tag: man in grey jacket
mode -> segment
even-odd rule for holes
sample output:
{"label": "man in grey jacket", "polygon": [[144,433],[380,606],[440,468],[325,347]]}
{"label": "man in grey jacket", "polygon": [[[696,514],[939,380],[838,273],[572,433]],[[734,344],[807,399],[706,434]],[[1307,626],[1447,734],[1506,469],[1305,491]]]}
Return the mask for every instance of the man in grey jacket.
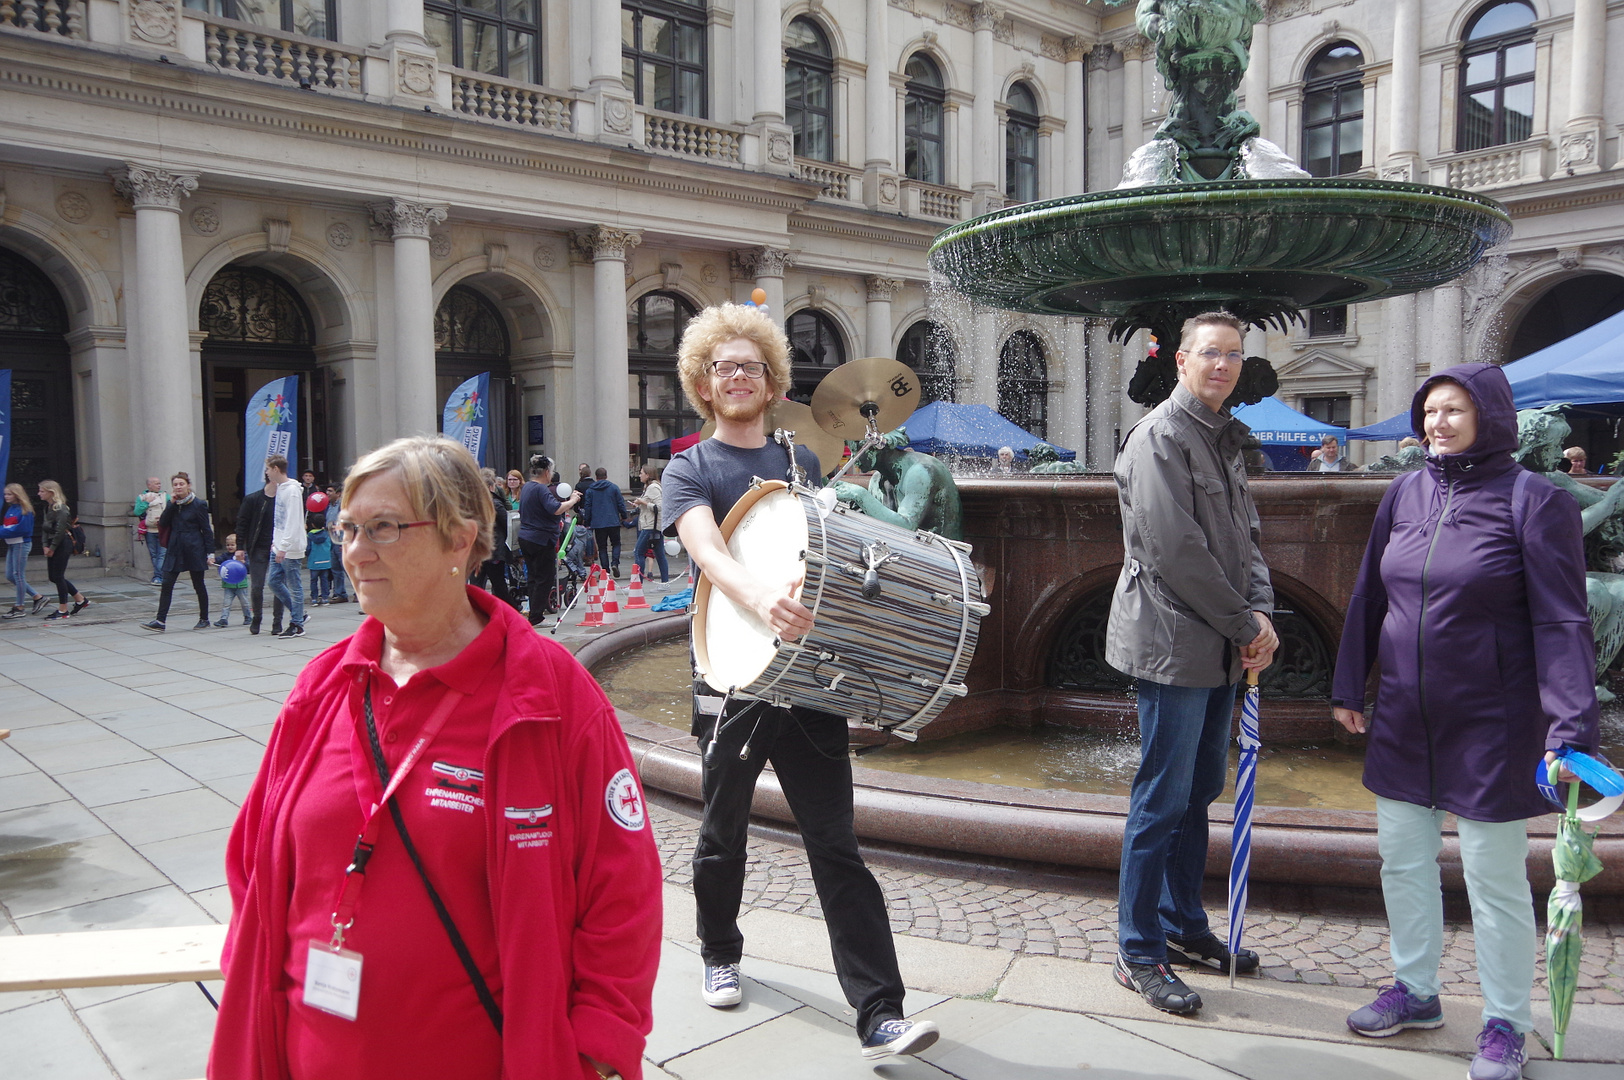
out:
{"label": "man in grey jacket", "polygon": [[[1261,553],[1259,517],[1249,492],[1240,447],[1250,431],[1225,408],[1242,368],[1242,323],[1227,313],[1211,311],[1186,321],[1176,359],[1179,381],[1171,396],[1130,430],[1115,466],[1126,551],[1108,622],[1106,660],[1137,680],[1142,762],[1133,782],[1121,860],[1117,981],[1160,1010],[1186,1015],[1201,1008],[1201,998],[1170,969],[1169,953],[1190,964],[1228,970],[1229,949],[1211,930],[1200,899],[1208,841],[1208,807],[1224,788],[1236,684],[1245,670],[1267,668],[1278,642],[1269,616],[1274,595]],[[1257,954],[1244,950],[1235,957],[1239,972],[1256,970]]]}

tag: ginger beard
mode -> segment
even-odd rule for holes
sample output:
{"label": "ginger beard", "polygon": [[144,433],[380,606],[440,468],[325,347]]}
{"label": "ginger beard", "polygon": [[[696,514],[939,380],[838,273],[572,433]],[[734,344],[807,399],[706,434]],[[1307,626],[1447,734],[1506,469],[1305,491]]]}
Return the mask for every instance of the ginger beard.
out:
{"label": "ginger beard", "polygon": [[[701,394],[711,405],[717,419],[734,423],[751,421],[760,417],[771,402],[771,391],[767,377],[750,378],[741,373],[723,379],[709,371],[700,386]],[[716,348],[712,355],[712,363],[727,361],[738,363],[762,362],[760,349],[748,338],[741,337],[729,340]],[[740,394],[741,389],[749,391],[748,395]]]}

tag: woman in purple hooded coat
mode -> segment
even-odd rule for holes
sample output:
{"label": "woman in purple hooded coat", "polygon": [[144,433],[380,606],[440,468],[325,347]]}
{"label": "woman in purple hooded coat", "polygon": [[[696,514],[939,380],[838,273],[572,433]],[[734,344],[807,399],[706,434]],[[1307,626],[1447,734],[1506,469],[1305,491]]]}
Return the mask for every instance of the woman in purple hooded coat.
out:
{"label": "woman in purple hooded coat", "polygon": [[[1526,875],[1527,819],[1549,810],[1533,783],[1541,756],[1565,746],[1592,751],[1598,738],[1592,631],[1587,612],[1582,532],[1577,501],[1511,459],[1518,440],[1511,385],[1493,364],[1464,364],[1428,378],[1412,400],[1412,428],[1428,442],[1426,469],[1395,478],[1380,505],[1345,623],[1331,695],[1336,718],[1352,732],[1369,732],[1363,783],[1377,795],[1378,832],[1395,983],[1347,1019],[1351,1030],[1375,1037],[1442,1025],[1438,971],[1442,947],[1442,903],[1438,863],[1444,813],[1456,814],[1484,1002],[1484,1026],[1469,1076],[1473,1080],[1515,1080],[1520,1077],[1536,951],[1535,919]],[[1381,669],[1374,714],[1365,722],[1365,681],[1377,660]]]}

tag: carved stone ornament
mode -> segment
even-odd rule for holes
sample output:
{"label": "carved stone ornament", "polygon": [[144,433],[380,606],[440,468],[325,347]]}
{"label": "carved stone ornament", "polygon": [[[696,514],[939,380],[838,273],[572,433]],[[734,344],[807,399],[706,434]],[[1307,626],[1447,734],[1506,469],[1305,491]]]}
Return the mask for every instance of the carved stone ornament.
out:
{"label": "carved stone ornament", "polygon": [[426,96],[433,93],[437,74],[437,65],[435,61],[426,57],[412,56],[404,56],[399,59],[398,70],[398,84],[401,92],[418,96]]}
{"label": "carved stone ornament", "polygon": [[292,222],[282,219],[264,219],[264,226],[267,237],[267,247],[274,252],[287,252],[291,244],[292,232]]}
{"label": "carved stone ornament", "polygon": [[221,220],[217,209],[208,205],[201,205],[194,208],[189,218],[190,225],[193,231],[202,236],[212,236],[217,234],[221,227]]}
{"label": "carved stone ornament", "polygon": [[633,103],[626,98],[605,96],[602,100],[602,123],[605,130],[617,134],[631,134],[634,116]]}
{"label": "carved stone ornament", "polygon": [[351,246],[354,240],[354,232],[350,226],[343,222],[334,222],[329,225],[326,234],[327,244],[335,250],[346,250]]}
{"label": "carved stone ornament", "polygon": [[1560,249],[1557,256],[1557,262],[1563,269],[1571,271],[1579,268],[1583,261],[1583,252],[1579,247]]}
{"label": "carved stone ornament", "polygon": [[1381,177],[1382,181],[1399,182],[1410,182],[1413,178],[1411,165],[1406,163],[1383,166],[1381,170]]}
{"label": "carved stone ornament", "polygon": [[136,0],[129,5],[129,23],[133,36],[141,41],[157,45],[173,46],[178,43],[179,4],[172,0]]}
{"label": "carved stone ornament", "polygon": [[443,205],[418,203],[396,198],[388,201],[369,204],[368,208],[377,224],[389,228],[393,238],[430,238],[430,228],[446,220],[449,209]]}
{"label": "carved stone ornament", "polygon": [[764,246],[735,252],[740,267],[747,277],[754,278],[773,277],[782,278],[795,257],[794,253],[787,250],[767,247]]}
{"label": "carved stone ornament", "polygon": [[1469,329],[1498,301],[1505,287],[1516,272],[1509,258],[1504,254],[1487,256],[1457,282],[1462,288],[1467,300],[1463,308],[1463,327]]}
{"label": "carved stone ornament", "polygon": [[972,9],[974,28],[978,30],[996,30],[1003,18],[1004,14],[1002,10],[990,3],[983,2],[975,5]]}
{"label": "carved stone ornament", "polygon": [[892,301],[895,293],[903,287],[903,283],[900,279],[882,276],[869,276],[867,280],[867,300],[874,302],[881,301],[888,302]]}
{"label": "carved stone ornament", "polygon": [[665,290],[673,290],[677,288],[682,276],[683,266],[680,262],[664,262],[659,266]]}
{"label": "carved stone ornament", "polygon": [[1114,47],[1110,44],[1102,42],[1092,47],[1088,52],[1087,60],[1090,68],[1105,70],[1109,63],[1115,51]]}
{"label": "carved stone ornament", "polygon": [[430,236],[430,250],[433,259],[442,260],[449,258],[452,248],[452,244],[449,236],[443,233],[437,233]]}
{"label": "carved stone ornament", "polygon": [[720,280],[720,273],[714,265],[710,264],[706,264],[702,266],[700,273],[701,280],[708,285],[714,285]]}
{"label": "carved stone ornament", "polygon": [[1561,136],[1559,154],[1559,167],[1570,168],[1593,163],[1596,157],[1596,134],[1591,131],[1565,133]]}
{"label": "carved stone ornament", "polygon": [[586,230],[571,233],[571,244],[585,258],[595,261],[603,259],[625,260],[629,251],[641,243],[642,235],[640,231],[602,225],[598,225]]}
{"label": "carved stone ornament", "polygon": [[113,171],[109,174],[119,194],[129,200],[135,209],[153,208],[179,211],[181,199],[191,194],[198,186],[198,175],[190,173],[175,173],[152,167],[132,164]]}
{"label": "carved stone ornament", "polygon": [[485,247],[489,271],[496,272],[504,270],[508,259],[508,248],[505,244],[493,243],[487,243]]}
{"label": "carved stone ornament", "polygon": [[1150,44],[1145,38],[1137,36],[1115,42],[1114,47],[1121,54],[1125,61],[1142,61],[1147,57]]}
{"label": "carved stone ornament", "polygon": [[793,146],[790,136],[782,133],[773,133],[768,140],[768,160],[774,163],[786,165],[791,162]]}
{"label": "carved stone ornament", "polygon": [[881,178],[879,185],[880,202],[891,206],[897,203],[899,190],[897,179],[888,176]]}
{"label": "carved stone ornament", "polygon": [[915,15],[919,15],[915,0],[889,0],[890,6],[900,9]]}
{"label": "carved stone ornament", "polygon": [[975,18],[971,8],[961,4],[949,2],[944,5],[944,18],[947,23],[961,28],[971,30],[975,30]]}
{"label": "carved stone ornament", "polygon": [[1069,62],[1085,62],[1093,46],[1088,40],[1078,35],[1075,35],[1064,39],[1064,61]]}
{"label": "carved stone ornament", "polygon": [[92,216],[93,208],[91,202],[85,195],[77,191],[64,191],[57,197],[55,205],[58,214],[63,220],[76,224],[84,222]]}
{"label": "carved stone ornament", "polygon": [[556,265],[557,259],[556,251],[549,245],[542,244],[536,247],[533,253],[532,261],[538,269],[551,270]]}
{"label": "carved stone ornament", "polygon": [[827,306],[828,300],[828,290],[826,286],[820,285],[810,285],[807,290],[807,307],[815,309],[821,309]]}
{"label": "carved stone ornament", "polygon": [[1048,59],[1058,62],[1065,62],[1067,58],[1067,39],[1045,32],[1040,34],[1039,52]]}
{"label": "carved stone ornament", "polygon": [[1281,21],[1307,11],[1311,8],[1310,0],[1270,0],[1264,5],[1265,11],[1265,21],[1272,23]]}

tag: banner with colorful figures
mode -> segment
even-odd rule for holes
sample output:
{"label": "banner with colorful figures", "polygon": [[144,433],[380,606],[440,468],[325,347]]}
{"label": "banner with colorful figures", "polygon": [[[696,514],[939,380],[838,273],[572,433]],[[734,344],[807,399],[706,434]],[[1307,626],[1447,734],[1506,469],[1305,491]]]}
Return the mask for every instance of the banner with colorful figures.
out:
{"label": "banner with colorful figures", "polygon": [[489,371],[465,380],[450,394],[444,406],[442,427],[445,437],[462,443],[474,456],[481,467],[487,465],[486,434],[488,426]]}
{"label": "banner with colorful figures", "polygon": [[10,369],[0,369],[0,486],[6,482],[8,475],[11,435],[11,383],[12,373]]}
{"label": "banner with colorful figures", "polygon": [[244,494],[263,487],[264,464],[268,457],[280,454],[288,459],[288,475],[297,477],[299,472],[296,460],[297,440],[296,436],[297,418],[298,376],[292,375],[269,382],[250,398],[245,417],[245,449]]}

